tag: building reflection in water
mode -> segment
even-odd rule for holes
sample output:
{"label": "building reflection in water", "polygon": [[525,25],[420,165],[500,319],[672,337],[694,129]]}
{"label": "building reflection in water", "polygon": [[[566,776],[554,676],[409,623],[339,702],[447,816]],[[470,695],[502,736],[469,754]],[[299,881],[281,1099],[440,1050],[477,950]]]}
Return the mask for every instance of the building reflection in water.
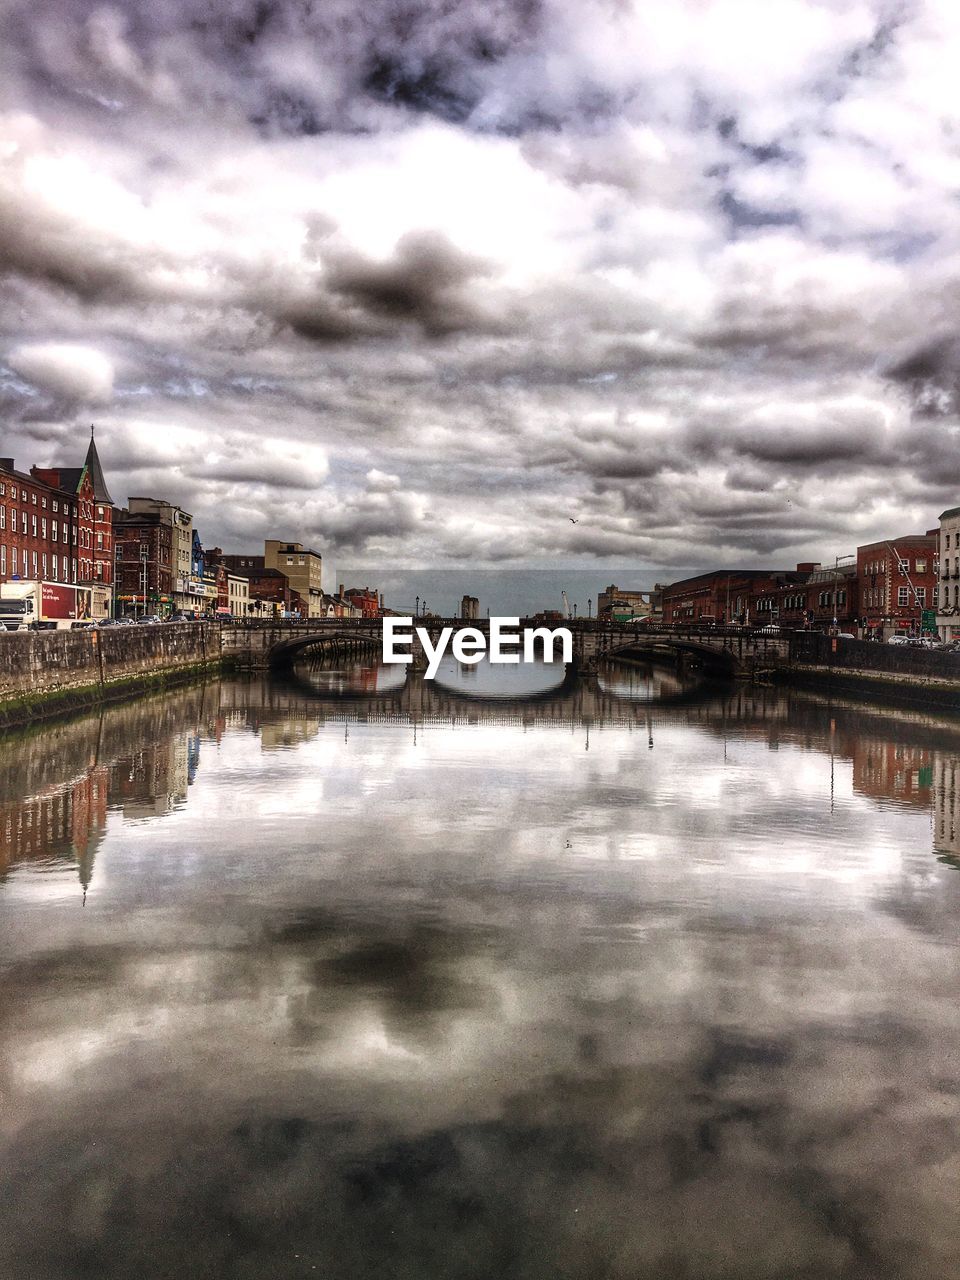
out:
{"label": "building reflection in water", "polygon": [[956,861],[960,866],[960,793],[958,789],[958,775],[960,771],[960,754],[935,753],[933,767],[934,821],[934,841],[937,852]]}
{"label": "building reflection in water", "polygon": [[653,746],[656,725],[690,723],[717,735],[760,736],[773,751],[786,742],[825,754],[852,767],[852,792],[878,802],[931,811],[934,850],[960,863],[960,721],[918,713],[891,712],[760,687],[705,686],[673,670],[633,664],[612,664],[596,678],[551,689],[539,675],[530,698],[492,694],[498,673],[483,672],[477,697],[477,668],[451,664],[443,671],[447,683],[429,682],[400,668],[362,662],[341,670],[317,662],[301,665],[291,678],[229,682],[181,692],[57,724],[30,735],[11,734],[0,747],[0,876],[20,864],[60,866],[73,862],[82,890],[90,885],[97,850],[112,811],[130,823],[157,819],[185,805],[200,766],[202,741],[219,742],[227,731],[255,732],[264,752],[293,749],[314,739],[324,724],[410,721],[415,725],[521,724],[525,727],[580,726],[588,746],[590,731],[623,726],[645,734]]}
{"label": "building reflection in water", "polygon": [[77,863],[81,886],[86,890],[91,878],[96,847],[105,826],[110,772],[105,766],[93,766],[88,773],[75,780],[68,787],[0,806],[0,878],[13,863],[71,859]]}
{"label": "building reflection in water", "polygon": [[185,804],[199,766],[202,737],[218,738],[224,727],[214,710],[217,700],[212,690],[193,689],[129,706],[117,707],[48,726],[37,733],[9,735],[0,746],[0,877],[18,864],[48,865],[51,870],[75,863],[82,890],[89,888],[97,850],[105,833],[109,811],[117,811],[128,822],[158,818]]}
{"label": "building reflection in water", "polygon": [[326,679],[229,680],[46,727],[0,742],[0,974],[0,1276],[16,1280],[204,1274],[296,1280],[304,1274],[550,1280],[556,1275],[663,1280],[960,1276],[955,1203],[960,1056],[957,839],[960,722],[749,686],[709,690],[656,671],[611,672],[521,701],[471,696],[474,676],[446,689],[415,678],[388,688],[366,667]]}

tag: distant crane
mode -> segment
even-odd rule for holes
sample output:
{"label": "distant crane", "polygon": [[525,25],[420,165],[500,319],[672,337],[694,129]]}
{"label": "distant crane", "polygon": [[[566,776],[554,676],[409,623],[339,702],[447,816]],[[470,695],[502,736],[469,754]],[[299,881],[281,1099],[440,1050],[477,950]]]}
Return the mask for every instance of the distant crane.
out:
{"label": "distant crane", "polygon": [[565,590],[562,590],[561,594],[563,603],[563,617],[569,620],[572,615],[571,607]]}

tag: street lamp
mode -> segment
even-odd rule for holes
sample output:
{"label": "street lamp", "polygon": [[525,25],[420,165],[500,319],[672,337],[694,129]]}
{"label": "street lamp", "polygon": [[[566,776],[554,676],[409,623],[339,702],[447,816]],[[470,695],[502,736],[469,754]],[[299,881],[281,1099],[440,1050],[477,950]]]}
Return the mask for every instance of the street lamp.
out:
{"label": "street lamp", "polygon": [[120,603],[119,599],[120,593],[120,581],[122,570],[122,560],[123,544],[117,540],[114,549],[113,616],[116,619],[119,613]]}
{"label": "street lamp", "polygon": [[140,548],[141,571],[140,576],[140,581],[142,597],[142,616],[146,616],[146,604],[148,584],[148,576],[149,548],[147,543],[141,543]]}
{"label": "street lamp", "polygon": [[856,556],[851,553],[840,556],[835,556],[835,567],[833,584],[832,603],[833,608],[832,625],[832,629],[837,629],[839,625],[837,615],[837,603],[839,575],[839,567],[841,562],[846,561],[855,560]]}

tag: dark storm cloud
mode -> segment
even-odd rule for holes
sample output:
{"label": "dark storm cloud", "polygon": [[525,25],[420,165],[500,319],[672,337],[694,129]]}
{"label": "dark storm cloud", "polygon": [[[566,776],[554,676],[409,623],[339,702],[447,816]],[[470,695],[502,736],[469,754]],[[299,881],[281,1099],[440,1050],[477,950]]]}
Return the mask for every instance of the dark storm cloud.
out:
{"label": "dark storm cloud", "polygon": [[195,468],[193,472],[198,480],[213,480],[228,484],[263,485],[280,491],[289,490],[295,492],[299,490],[314,491],[317,481],[316,476],[305,469],[298,459],[291,459],[282,465],[252,457],[248,460],[225,461],[221,463],[204,464]]}
{"label": "dark storm cloud", "polygon": [[477,329],[481,320],[465,295],[464,286],[479,275],[488,274],[490,269],[486,264],[460,252],[441,235],[418,233],[405,236],[397,243],[394,260],[383,264],[368,261],[357,255],[343,256],[329,265],[325,278],[327,286],[334,294],[343,295],[368,311],[393,321],[411,321],[419,324],[427,336],[438,337],[463,329]]}
{"label": "dark storm cloud", "polygon": [[[268,133],[314,136],[339,128],[370,127],[353,110],[359,100],[455,123],[464,121],[484,96],[484,81],[498,65],[539,33],[542,6],[538,0],[499,0],[483,6],[449,4],[442,0],[384,5],[361,11],[349,0],[327,0],[326,4],[233,0],[212,7],[201,0],[172,0],[125,10],[84,0],[72,7],[72,23],[62,25],[59,5],[9,4],[8,27],[26,53],[21,67],[37,93],[56,92],[76,109],[78,98],[113,115],[156,98],[231,110]],[[311,75],[285,75],[282,61],[286,56],[309,68]]]}
{"label": "dark storm cloud", "polygon": [[415,494],[408,493],[368,491],[348,492],[339,502],[319,505],[314,514],[310,526],[316,537],[343,551],[361,552],[370,544],[386,538],[400,538],[416,532],[421,521],[420,502]]}
{"label": "dark storm cloud", "polygon": [[32,208],[28,202],[0,189],[0,273],[20,276],[69,291],[85,302],[105,301],[120,303],[141,300],[146,292],[142,264],[133,253],[124,254],[115,243],[106,239],[93,243],[66,217],[45,216]]}
{"label": "dark storm cloud", "polygon": [[923,341],[906,355],[891,363],[885,371],[888,377],[909,389],[916,410],[923,417],[955,417],[958,409],[958,396],[960,392],[960,336],[952,334]]}

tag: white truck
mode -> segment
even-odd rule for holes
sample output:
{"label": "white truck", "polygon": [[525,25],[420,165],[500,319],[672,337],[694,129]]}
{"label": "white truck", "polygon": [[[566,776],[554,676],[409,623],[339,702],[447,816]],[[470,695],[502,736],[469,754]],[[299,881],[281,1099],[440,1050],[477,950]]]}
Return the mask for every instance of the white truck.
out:
{"label": "white truck", "polygon": [[90,589],[69,584],[34,580],[14,580],[0,584],[0,625],[7,630],[34,629],[70,629],[74,623],[90,617]]}

